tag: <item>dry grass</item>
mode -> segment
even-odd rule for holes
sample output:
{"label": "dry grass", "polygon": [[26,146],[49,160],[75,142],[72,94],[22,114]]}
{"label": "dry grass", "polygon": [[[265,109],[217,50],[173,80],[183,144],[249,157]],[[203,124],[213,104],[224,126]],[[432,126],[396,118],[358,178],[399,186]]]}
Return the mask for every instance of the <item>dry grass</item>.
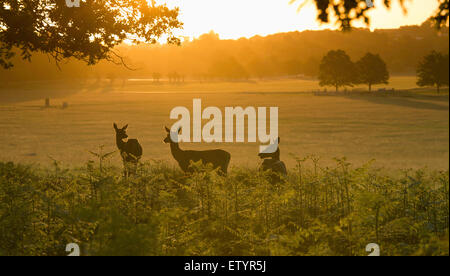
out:
{"label": "dry grass", "polygon": [[[150,82],[129,82],[125,84],[101,85],[37,84],[27,85],[27,91],[20,87],[0,90],[0,160],[49,164],[50,156],[68,165],[84,163],[91,157],[87,150],[97,150],[99,145],[105,145],[105,151],[115,151],[113,123],[130,124],[128,132],[130,136],[138,138],[144,149],[144,159],[163,159],[172,161],[168,146],[162,143],[165,134],[163,127],[174,122],[169,119],[170,110],[176,106],[185,106],[192,110],[192,98],[201,98],[203,106],[219,106],[223,111],[225,106],[278,106],[282,157],[289,167],[294,165],[294,159],[290,154],[301,156],[314,154],[322,157],[324,165],[334,157],[346,156],[353,164],[361,164],[373,159],[377,159],[377,165],[389,168],[418,168],[426,166],[435,169],[449,169],[449,110],[448,93],[439,96],[429,92],[399,93],[389,97],[387,93],[376,95],[360,94],[333,96],[317,96],[307,92],[318,88],[316,81],[277,80],[264,82],[191,84],[179,85],[156,85]],[[232,166],[256,166],[260,163],[257,156],[258,144],[245,143],[241,144],[183,144],[181,148],[198,149],[223,148],[232,154]],[[414,78],[401,77],[392,79],[389,88],[404,89],[414,87]],[[62,102],[69,102],[69,109],[53,108],[43,109],[43,99],[47,94],[56,97],[62,94],[72,94],[52,99],[52,105],[61,106]],[[120,158],[117,154],[112,160],[119,162]]]}

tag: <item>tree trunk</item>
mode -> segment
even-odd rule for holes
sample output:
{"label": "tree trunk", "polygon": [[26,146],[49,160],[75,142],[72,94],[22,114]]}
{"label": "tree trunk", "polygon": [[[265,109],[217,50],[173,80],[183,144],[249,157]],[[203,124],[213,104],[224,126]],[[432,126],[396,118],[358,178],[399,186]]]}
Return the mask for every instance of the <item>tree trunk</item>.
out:
{"label": "tree trunk", "polygon": [[369,92],[373,91],[372,90],[372,85],[373,84],[369,83]]}
{"label": "tree trunk", "polygon": [[437,93],[440,94],[440,84],[437,84]]}
{"label": "tree trunk", "polygon": [[338,92],[338,87],[340,86],[336,85],[335,88],[336,86],[336,92]]}

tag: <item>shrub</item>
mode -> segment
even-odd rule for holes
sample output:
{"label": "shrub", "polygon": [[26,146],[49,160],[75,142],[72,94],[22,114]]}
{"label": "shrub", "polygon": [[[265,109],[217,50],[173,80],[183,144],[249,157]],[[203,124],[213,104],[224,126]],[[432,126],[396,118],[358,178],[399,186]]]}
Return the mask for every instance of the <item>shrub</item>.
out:
{"label": "shrub", "polygon": [[318,158],[308,157],[297,161],[297,165],[281,183],[271,184],[269,174],[246,168],[233,168],[227,177],[222,177],[210,167],[194,164],[195,173],[188,176],[160,161],[141,164],[137,175],[124,180],[121,169],[105,165],[98,166],[91,161],[81,168],[63,169],[57,162],[50,168],[0,162],[0,255],[66,255],[65,246],[69,243],[79,243],[83,255],[366,255],[365,246],[374,242],[380,245],[382,255],[448,255],[449,187],[449,171],[408,170],[392,173],[366,166],[354,169],[346,159],[336,159],[335,167],[320,167]]}

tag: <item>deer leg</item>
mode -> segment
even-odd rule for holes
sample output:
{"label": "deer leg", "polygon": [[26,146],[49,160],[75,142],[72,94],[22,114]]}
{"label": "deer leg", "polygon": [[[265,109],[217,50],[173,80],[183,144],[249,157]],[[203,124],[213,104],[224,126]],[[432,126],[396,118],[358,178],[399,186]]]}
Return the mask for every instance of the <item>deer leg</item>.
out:
{"label": "deer leg", "polygon": [[138,162],[137,160],[134,164],[133,171],[134,169],[134,173],[136,176],[138,167]]}
{"label": "deer leg", "polygon": [[128,165],[128,170],[129,176],[134,175],[136,175],[136,164],[133,162],[129,162]]}
{"label": "deer leg", "polygon": [[123,161],[123,165],[124,169],[123,172],[123,176],[126,178],[128,178],[128,172],[127,163],[124,159]]}
{"label": "deer leg", "polygon": [[132,175],[136,175],[137,173],[137,167],[138,163],[134,161],[124,161],[124,173],[125,177],[128,177]]}

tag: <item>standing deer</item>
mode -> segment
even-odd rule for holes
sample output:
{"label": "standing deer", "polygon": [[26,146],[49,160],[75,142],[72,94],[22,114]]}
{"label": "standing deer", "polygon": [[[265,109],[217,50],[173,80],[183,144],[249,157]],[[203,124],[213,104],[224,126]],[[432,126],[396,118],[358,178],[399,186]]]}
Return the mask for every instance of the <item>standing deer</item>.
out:
{"label": "standing deer", "polygon": [[214,169],[220,168],[220,173],[226,175],[231,157],[230,153],[222,150],[193,151],[185,151],[180,149],[177,138],[174,142],[170,136],[176,137],[181,133],[181,127],[178,131],[178,133],[171,133],[170,129],[165,127],[166,133],[167,131],[167,136],[164,140],[165,144],[170,143],[171,154],[178,163],[181,169],[186,173],[192,172],[192,169],[190,167],[190,161],[197,162],[201,160],[203,164],[212,164]]}
{"label": "standing deer", "polygon": [[[260,153],[258,156],[262,159],[264,159],[264,160],[260,168],[260,170],[265,171],[272,171],[272,176],[271,176],[273,184],[274,183],[282,181],[280,176],[287,176],[287,170],[284,162],[280,160],[280,151],[279,146],[280,142],[280,138],[278,136],[278,140],[276,144],[272,144],[272,145],[268,147],[273,150],[274,146],[275,148],[276,146],[277,150],[270,153]],[[269,159],[265,159],[266,158],[271,158]]]}
{"label": "standing deer", "polygon": [[128,139],[126,142],[123,140],[128,138],[126,131],[128,124],[122,128],[118,128],[116,123],[114,123],[113,126],[115,130],[116,134],[116,143],[122,157],[124,166],[124,175],[127,177],[132,174],[136,174],[137,165],[139,161],[142,156],[143,152],[142,148],[137,139]]}

